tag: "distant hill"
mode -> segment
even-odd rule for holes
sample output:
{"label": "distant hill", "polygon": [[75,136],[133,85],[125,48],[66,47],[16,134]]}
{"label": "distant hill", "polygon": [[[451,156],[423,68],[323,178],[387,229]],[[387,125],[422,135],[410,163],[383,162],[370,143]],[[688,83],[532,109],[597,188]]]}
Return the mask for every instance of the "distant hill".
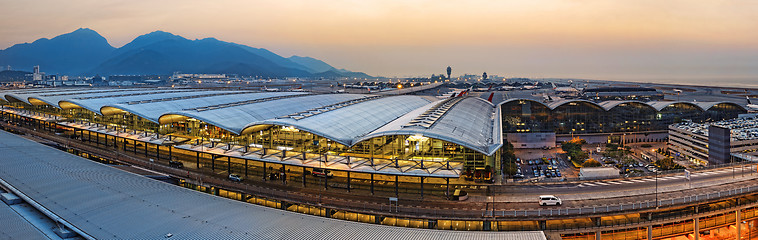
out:
{"label": "distant hill", "polygon": [[18,71],[8,70],[3,70],[5,71],[0,71],[0,82],[7,82],[22,81],[26,79],[28,74],[31,74],[31,72]]}
{"label": "distant hill", "polygon": [[336,70],[335,68],[328,64],[320,60],[314,58],[297,56],[296,55],[288,58],[291,61],[306,67],[312,70],[313,71],[312,73],[326,72],[332,70]]}
{"label": "distant hill", "polygon": [[73,75],[152,74],[170,74],[174,72],[195,73],[222,73],[269,77],[372,77],[362,73],[339,70],[320,60],[308,57],[298,57],[284,58],[268,50],[209,38],[192,40],[166,32],[158,31],[142,35],[120,48],[114,48],[108,44],[106,40],[95,31],[88,29],[81,29],[50,39],[41,39],[29,44],[17,44],[0,52],[0,66],[8,65],[17,69],[30,69],[35,65],[40,65],[43,72]]}
{"label": "distant hill", "polygon": [[17,44],[4,50],[0,51],[0,66],[10,65],[13,69],[32,69],[33,66],[39,65],[43,71],[49,74],[62,73],[73,73],[81,71],[92,65],[102,62],[115,50],[101,35],[90,29],[82,28],[72,32],[61,35],[51,39],[42,38],[30,43]]}
{"label": "distant hill", "polygon": [[196,40],[191,40],[165,32],[154,32],[139,37],[134,41],[117,50],[113,56],[86,73],[89,74],[99,73],[104,74],[170,74],[174,72],[199,73],[231,73],[269,77],[285,77],[289,76],[300,77],[310,76],[309,71],[283,66],[254,53],[240,45],[221,41],[211,38]]}
{"label": "distant hill", "polygon": [[361,72],[357,72],[343,71],[335,69],[333,69],[328,71],[312,74],[316,77],[331,78],[340,77],[361,78],[372,78],[372,76],[366,74]]}
{"label": "distant hill", "polygon": [[320,60],[314,58],[297,56],[296,55],[288,58],[291,61],[306,67],[312,70],[311,73],[318,77],[342,77],[365,78],[373,78],[369,75],[361,72],[354,72],[343,69],[338,69]]}

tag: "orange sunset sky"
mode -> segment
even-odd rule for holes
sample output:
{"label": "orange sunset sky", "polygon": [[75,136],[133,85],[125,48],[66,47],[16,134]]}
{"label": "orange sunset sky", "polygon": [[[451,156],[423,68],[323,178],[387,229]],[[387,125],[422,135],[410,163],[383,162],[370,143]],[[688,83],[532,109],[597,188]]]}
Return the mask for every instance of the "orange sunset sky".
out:
{"label": "orange sunset sky", "polygon": [[469,0],[465,1],[389,0],[305,0],[301,1],[167,0],[148,1],[136,0],[72,0],[64,1],[42,0],[0,0],[0,49],[45,37],[50,38],[85,26],[101,33],[114,47],[120,47],[140,35],[160,29],[192,39],[209,37],[268,49],[285,57],[295,55],[316,57],[334,66],[379,76],[425,76],[442,73],[448,65],[453,66],[454,75],[466,73],[480,74],[484,71],[495,75],[533,77],[566,77],[627,80],[646,80],[696,78],[758,78],[758,1],[738,0],[640,0],[618,1],[596,0]]}

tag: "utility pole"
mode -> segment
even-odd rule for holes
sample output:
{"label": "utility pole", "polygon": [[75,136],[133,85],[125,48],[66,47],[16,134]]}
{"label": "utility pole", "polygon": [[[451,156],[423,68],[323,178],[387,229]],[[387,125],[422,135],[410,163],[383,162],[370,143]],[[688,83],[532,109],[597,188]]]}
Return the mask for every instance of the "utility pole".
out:
{"label": "utility pole", "polygon": [[655,174],[655,193],[656,205],[656,209],[660,208],[659,207],[658,196],[658,171],[656,171]]}

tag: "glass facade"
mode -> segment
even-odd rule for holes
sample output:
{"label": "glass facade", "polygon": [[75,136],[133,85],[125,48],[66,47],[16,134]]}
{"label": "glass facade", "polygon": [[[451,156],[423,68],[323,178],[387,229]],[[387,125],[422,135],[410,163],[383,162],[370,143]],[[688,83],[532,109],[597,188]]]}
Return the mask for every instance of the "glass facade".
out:
{"label": "glass facade", "polygon": [[195,119],[190,118],[178,122],[167,124],[166,133],[177,133],[236,145],[281,150],[285,150],[292,153],[323,154],[335,156],[346,156],[369,159],[376,161],[411,161],[405,164],[415,164],[420,161],[428,163],[444,163],[448,161],[464,163],[468,166],[478,169],[489,165],[493,168],[499,154],[488,156],[459,145],[441,140],[415,135],[392,135],[376,137],[357,143],[351,147],[321,136],[289,126],[269,125],[262,125],[252,126],[249,134],[237,135],[217,127]]}
{"label": "glass facade", "polygon": [[607,112],[606,117],[608,121],[605,124],[604,132],[625,132],[648,131],[661,129],[656,125],[655,118],[657,112],[652,106],[637,102],[629,102],[627,103],[622,103],[612,108]]}
{"label": "glass facade", "polygon": [[734,118],[747,111],[739,105],[732,103],[719,103],[712,106],[703,111],[701,107],[693,103],[673,102],[669,105],[665,106],[659,111],[649,104],[635,101],[627,101],[608,106],[609,110],[594,103],[580,100],[574,101],[569,101],[556,105],[552,109],[546,105],[532,100],[521,99],[504,102],[501,106],[503,125],[503,132],[507,133],[530,132],[554,132],[558,134],[605,133],[626,132],[659,131],[667,130],[668,125],[687,119],[697,122],[708,122]]}
{"label": "glass facade", "polygon": [[673,103],[659,110],[656,116],[656,120],[660,126],[666,127],[671,124],[680,122],[684,119],[689,119],[698,122],[702,122],[702,110],[697,105],[689,103]]}
{"label": "glass facade", "polygon": [[504,132],[533,132],[554,131],[549,125],[552,110],[543,104],[532,100],[516,100],[507,102],[501,105],[501,109],[503,121],[503,128]]}
{"label": "glass facade", "polygon": [[557,133],[586,133],[603,132],[603,126],[607,121],[605,115],[605,111],[599,106],[593,103],[582,101],[575,101],[562,104],[553,109],[550,123]]}

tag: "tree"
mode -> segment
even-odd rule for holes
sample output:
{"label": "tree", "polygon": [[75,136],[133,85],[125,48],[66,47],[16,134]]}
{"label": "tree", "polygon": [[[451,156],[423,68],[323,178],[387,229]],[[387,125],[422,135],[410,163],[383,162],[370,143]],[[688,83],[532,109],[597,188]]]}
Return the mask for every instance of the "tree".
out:
{"label": "tree", "polygon": [[516,162],[516,157],[514,153],[514,149],[513,145],[509,142],[506,142],[501,149],[501,166],[503,173],[509,176],[515,175],[517,170],[516,167],[515,160]]}
{"label": "tree", "polygon": [[669,157],[661,159],[660,159],[654,162],[654,166],[655,165],[661,170],[663,170],[684,169],[684,167],[673,161],[673,158]]}
{"label": "tree", "polygon": [[581,165],[590,155],[582,150],[582,145],[587,143],[582,139],[575,138],[567,142],[564,142],[561,147],[576,165]]}
{"label": "tree", "polygon": [[582,167],[598,167],[602,166],[602,164],[596,160],[594,159],[590,158],[588,159],[582,163]]}

